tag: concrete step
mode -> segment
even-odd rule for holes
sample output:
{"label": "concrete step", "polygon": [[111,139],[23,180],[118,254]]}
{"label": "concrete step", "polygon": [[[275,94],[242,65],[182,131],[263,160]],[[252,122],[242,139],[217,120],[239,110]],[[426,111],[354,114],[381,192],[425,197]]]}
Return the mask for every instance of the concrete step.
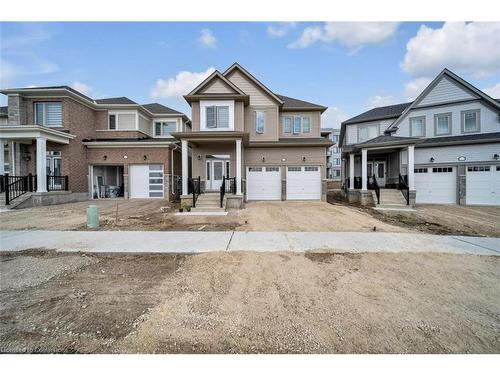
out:
{"label": "concrete step", "polygon": [[224,208],[216,207],[204,207],[196,206],[198,207],[191,208],[191,212],[224,212],[225,210]]}

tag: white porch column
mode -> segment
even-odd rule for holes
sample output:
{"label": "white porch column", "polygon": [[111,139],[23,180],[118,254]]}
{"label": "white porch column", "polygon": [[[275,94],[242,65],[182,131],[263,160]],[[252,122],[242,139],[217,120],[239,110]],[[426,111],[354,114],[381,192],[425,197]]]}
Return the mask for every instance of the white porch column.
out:
{"label": "white porch column", "polygon": [[350,154],[349,155],[349,183],[350,189],[354,189],[354,154],[352,153]]}
{"label": "white porch column", "polygon": [[367,149],[362,149],[362,177],[361,175],[362,183],[362,190],[367,190]]}
{"label": "white porch column", "polygon": [[407,171],[408,177],[408,184],[409,190],[415,190],[414,183],[414,145],[410,145],[412,146],[408,146],[408,173]]}
{"label": "white porch column", "polygon": [[182,152],[182,195],[187,195],[188,193],[188,147],[187,140],[181,140]]}
{"label": "white porch column", "polygon": [[46,180],[47,182],[46,173],[46,138],[40,137],[36,139],[36,162],[37,184],[37,192],[47,192],[47,187]]}
{"label": "white porch column", "polygon": [[241,196],[242,192],[241,186],[242,182],[242,169],[241,150],[242,140],[240,139],[236,139],[236,188],[237,186],[236,194]]}
{"label": "white porch column", "polygon": [[4,149],[5,151],[4,144],[5,140],[4,139],[0,139],[0,175],[2,175],[5,173],[4,166],[4,161],[5,163],[4,156]]}

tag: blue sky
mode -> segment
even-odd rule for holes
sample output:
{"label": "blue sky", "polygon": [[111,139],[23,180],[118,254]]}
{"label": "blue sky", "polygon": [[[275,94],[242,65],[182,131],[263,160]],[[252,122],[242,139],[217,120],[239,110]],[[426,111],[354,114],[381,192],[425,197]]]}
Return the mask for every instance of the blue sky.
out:
{"label": "blue sky", "polygon": [[[448,67],[481,89],[487,89],[491,95],[500,98],[500,24],[490,23],[399,23],[272,23],[256,22],[233,23],[0,23],[0,87],[15,87],[69,84],[95,98],[118,96],[126,96],[141,103],[157,101],[190,114],[189,108],[180,96],[213,68],[223,71],[236,60],[275,92],[331,107],[324,119],[324,126],[336,126],[342,120],[374,106],[403,102],[414,97],[443,67]],[[6,105],[3,94],[0,104]]]}

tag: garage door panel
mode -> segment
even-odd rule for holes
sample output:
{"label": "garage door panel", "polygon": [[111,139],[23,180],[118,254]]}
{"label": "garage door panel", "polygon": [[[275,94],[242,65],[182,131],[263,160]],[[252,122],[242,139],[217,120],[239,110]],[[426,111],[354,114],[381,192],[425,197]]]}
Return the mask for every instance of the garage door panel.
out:
{"label": "garage door panel", "polygon": [[421,173],[415,173],[416,203],[449,204],[455,204],[457,199],[456,186],[456,171],[454,167],[430,167],[428,168],[415,168]]}
{"label": "garage door panel", "polygon": [[279,167],[267,166],[269,167],[247,167],[247,200],[281,200],[281,172]]}
{"label": "garage door panel", "polygon": [[483,165],[479,166],[468,166],[466,174],[466,204],[471,205],[500,205],[500,168],[496,166]]}
{"label": "garage door panel", "polygon": [[287,200],[317,200],[321,199],[321,171],[319,166],[300,166],[295,167],[287,167],[287,178],[286,182],[287,190]]}

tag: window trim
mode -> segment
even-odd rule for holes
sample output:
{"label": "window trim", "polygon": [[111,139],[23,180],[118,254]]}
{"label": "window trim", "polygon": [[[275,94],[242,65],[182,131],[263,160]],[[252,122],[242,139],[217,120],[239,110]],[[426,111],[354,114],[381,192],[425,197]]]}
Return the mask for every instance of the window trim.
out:
{"label": "window trim", "polygon": [[[117,129],[117,114],[115,113],[108,113],[108,130],[116,131]],[[111,128],[110,125],[110,120],[111,116],[114,116],[115,121],[114,124],[114,128]]]}
{"label": "window trim", "polygon": [[[153,122],[153,137],[156,138],[172,138],[171,133],[168,133],[168,135],[165,135],[163,131],[163,124],[168,123],[175,123],[175,132],[179,131],[179,121],[176,119],[154,119]],[[160,133],[162,134],[158,135],[156,133],[156,125],[160,123]]]}
{"label": "window trim", "polygon": [[[266,111],[262,110],[256,110],[254,111],[255,115],[255,133],[258,134],[263,134],[265,133],[266,125]],[[263,124],[262,129],[260,132],[258,129],[258,114],[261,113],[263,117]]]}
{"label": "window trim", "polygon": [[[311,117],[309,116],[302,116],[301,124],[302,128],[302,134],[310,134],[311,132]],[[308,119],[308,130],[306,133],[304,130],[304,119]]]}
{"label": "window trim", "polygon": [[[360,143],[365,142],[371,139],[375,138],[380,135],[380,124],[375,124],[371,123],[373,124],[358,125],[357,128],[357,143]],[[375,137],[366,139],[362,141],[360,139],[360,130],[365,128],[369,128],[372,127],[376,127],[377,131],[377,135]]]}
{"label": "window trim", "polygon": [[[451,135],[452,133],[452,126],[453,128],[452,121],[452,112],[448,112],[444,113],[438,113],[434,114],[434,135],[437,136],[444,136]],[[438,117],[442,117],[440,116],[446,116],[449,118],[448,125],[449,123],[448,132],[446,133],[438,133]]]}
{"label": "window trim", "polygon": [[[33,121],[35,125],[42,126],[50,128],[62,128],[63,126],[63,105],[62,101],[58,100],[54,100],[56,101],[37,101],[33,102]],[[60,125],[47,125],[46,120],[46,105],[48,104],[59,104],[61,109],[61,121]],[[37,105],[42,105],[43,110],[42,119],[42,124],[40,125],[37,124],[38,120],[37,109]]]}
{"label": "window trim", "polygon": [[[218,131],[235,131],[235,100],[200,100],[200,131],[207,131],[211,132]],[[216,111],[216,115],[215,122],[216,127],[207,127],[206,108],[211,106],[220,107],[228,107],[228,127],[220,128],[222,127],[217,127],[217,108]]]}
{"label": "window trim", "polygon": [[[426,116],[425,115],[421,116],[409,117],[409,133],[410,137],[414,137],[412,136],[419,137],[425,137],[426,135]],[[423,134],[421,135],[413,135],[413,127],[412,120],[422,120],[422,126]]]}
{"label": "window trim", "polygon": [[[293,116],[287,115],[282,117],[283,134],[293,134]],[[290,125],[291,125],[290,131],[286,131],[286,126],[285,121],[287,118],[290,119],[291,123]]]}
{"label": "window trim", "polygon": [[[293,116],[292,134],[294,135],[298,135],[302,134],[302,116]],[[300,127],[299,131],[296,131],[296,119],[300,119],[300,123],[299,127]]]}
{"label": "window trim", "polygon": [[[472,109],[470,110],[464,110],[460,112],[461,120],[461,133],[464,134],[476,133],[480,132],[481,125],[480,127],[481,122],[480,109]],[[476,113],[476,129],[471,131],[466,131],[465,128],[465,115],[468,113]]]}

